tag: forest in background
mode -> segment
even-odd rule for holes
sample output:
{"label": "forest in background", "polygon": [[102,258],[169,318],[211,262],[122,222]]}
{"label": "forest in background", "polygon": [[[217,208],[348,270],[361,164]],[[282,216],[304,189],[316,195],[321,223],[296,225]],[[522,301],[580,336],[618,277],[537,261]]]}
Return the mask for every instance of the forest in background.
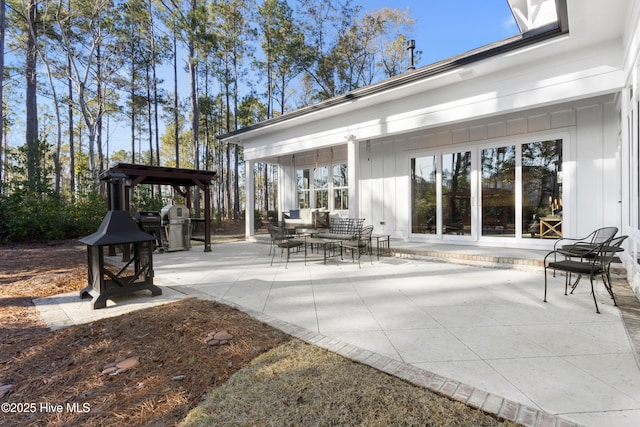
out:
{"label": "forest in background", "polygon": [[[79,209],[78,217],[83,209],[99,212],[104,200],[99,177],[111,165],[121,162],[217,171],[219,178],[213,190],[211,210],[217,220],[241,218],[244,205],[242,147],[222,143],[215,137],[402,73],[407,70],[407,43],[411,38],[414,22],[408,12],[390,8],[368,11],[349,0],[266,0],[259,2],[252,0],[0,0],[0,130],[0,241],[34,238],[41,226],[32,223],[27,233],[11,220],[21,209],[27,224],[34,216],[32,210],[52,203],[51,218],[70,206]],[[256,207],[265,213],[276,208],[276,165],[257,164],[256,169]],[[171,201],[172,194],[161,194],[158,189],[140,187],[132,205],[151,210]],[[199,193],[192,196],[196,217],[202,215]]]}

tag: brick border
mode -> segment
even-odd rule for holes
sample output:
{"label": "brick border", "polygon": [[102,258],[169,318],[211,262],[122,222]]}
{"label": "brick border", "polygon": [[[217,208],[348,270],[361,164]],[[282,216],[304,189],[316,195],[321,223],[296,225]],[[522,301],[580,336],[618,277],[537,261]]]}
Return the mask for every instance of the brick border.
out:
{"label": "brick border", "polygon": [[[277,319],[270,315],[240,306],[208,295],[206,299],[212,299],[242,311],[260,321],[303,341],[399,378],[418,386],[448,397],[472,407],[493,415],[501,419],[505,419],[527,427],[585,427],[570,420],[515,402],[417,367],[365,349],[344,342]],[[194,294],[203,294],[194,290]],[[182,291],[186,288],[181,286]]]}

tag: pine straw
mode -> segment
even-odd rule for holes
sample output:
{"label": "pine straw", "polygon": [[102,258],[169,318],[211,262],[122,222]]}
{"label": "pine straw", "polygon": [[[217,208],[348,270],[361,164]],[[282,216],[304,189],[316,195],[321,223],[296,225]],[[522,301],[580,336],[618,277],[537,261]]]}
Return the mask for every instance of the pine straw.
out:
{"label": "pine straw", "polygon": [[[31,299],[82,289],[86,283],[86,250],[71,241],[53,245],[32,245],[0,248],[0,382],[14,385],[14,392],[0,399],[4,402],[70,404],[90,408],[88,412],[33,413],[0,415],[0,425],[41,426],[136,426],[140,425],[171,426],[182,422],[186,425],[393,425],[475,426],[502,425],[499,421],[483,413],[375,370],[290,338],[281,332],[256,321],[240,311],[215,302],[190,299],[52,332],[43,323]],[[127,372],[113,376],[101,374],[102,368],[117,358],[138,357],[141,363]],[[229,345],[218,347],[204,345],[206,333],[222,329],[235,336]],[[177,375],[184,375],[184,381],[173,380]]]}
{"label": "pine straw", "polygon": [[[231,375],[267,349],[289,339],[286,335],[252,319],[245,314],[229,307],[210,301],[190,299],[84,325],[79,325],[56,331],[14,360],[2,374],[2,382],[14,384],[16,389],[9,397],[9,402],[49,402],[57,404],[77,403],[81,408],[86,403],[90,409],[87,413],[67,412],[54,416],[39,412],[30,416],[11,416],[4,419],[16,425],[126,425],[172,425],[180,421],[189,409],[197,405],[206,394],[217,385],[225,382]],[[104,366],[117,358],[138,357],[141,363],[127,372],[113,376],[100,373]],[[227,346],[208,346],[202,341],[208,332],[225,329],[235,336]],[[178,381],[171,378],[183,375],[185,380]]]}

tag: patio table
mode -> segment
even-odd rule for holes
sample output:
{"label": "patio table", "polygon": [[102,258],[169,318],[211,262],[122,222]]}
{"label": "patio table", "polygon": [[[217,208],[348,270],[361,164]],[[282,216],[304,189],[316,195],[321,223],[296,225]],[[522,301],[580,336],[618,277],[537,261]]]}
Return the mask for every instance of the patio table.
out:
{"label": "patio table", "polygon": [[378,261],[382,252],[382,256],[391,256],[390,245],[390,234],[372,234],[371,237],[376,239],[376,252]]}
{"label": "patio table", "polygon": [[305,265],[307,258],[307,248],[309,245],[313,254],[313,246],[317,245],[318,248],[322,247],[323,253],[323,260],[326,265],[327,255],[328,251],[331,254],[328,256],[337,256],[336,248],[340,246],[341,241],[334,239],[328,239],[313,237],[305,237]]}

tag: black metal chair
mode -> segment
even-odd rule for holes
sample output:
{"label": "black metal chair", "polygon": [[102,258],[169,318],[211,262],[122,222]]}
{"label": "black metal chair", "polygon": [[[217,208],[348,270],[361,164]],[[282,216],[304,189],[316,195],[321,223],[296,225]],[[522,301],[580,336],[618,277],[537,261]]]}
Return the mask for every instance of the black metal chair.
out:
{"label": "black metal chair", "polygon": [[[595,244],[586,245],[581,248],[581,253],[574,252],[569,255],[561,249],[549,252],[545,257],[544,261],[545,279],[544,302],[547,302],[547,269],[551,269],[565,272],[565,296],[567,292],[573,274],[578,276],[575,283],[571,284],[572,290],[572,294],[581,277],[588,275],[590,279],[591,286],[591,290],[597,313],[600,313],[597,302],[594,286],[594,279],[601,278],[607,291],[611,297],[615,305],[617,305],[611,286],[610,271],[610,265],[618,253],[622,251],[621,245],[628,236],[621,236],[616,238],[611,238],[605,241]],[[556,256],[558,254],[564,255],[565,259],[557,261]],[[553,255],[555,261],[547,262],[548,258]]]}
{"label": "black metal chair", "polygon": [[342,241],[340,245],[341,246],[341,250],[348,249],[352,252],[352,259],[358,258],[359,267],[361,266],[360,261],[360,255],[363,253],[368,253],[370,258],[370,262],[372,263],[372,250],[371,243],[374,226],[367,226],[363,228],[357,233],[354,239]]}
{"label": "black metal chair", "polygon": [[[595,230],[585,237],[579,238],[572,238],[564,237],[557,240],[554,244],[554,251],[558,254],[562,255],[566,258],[579,258],[593,254],[592,250],[600,244],[613,238],[618,231],[618,227],[604,227]],[[554,257],[554,261],[558,258]],[[555,269],[554,271],[554,278],[555,276]]]}
{"label": "black metal chair", "polygon": [[554,244],[554,250],[558,250],[567,252],[576,251],[580,252],[584,250],[586,246],[589,249],[611,239],[618,233],[618,227],[604,227],[595,230],[585,237],[579,238],[571,238],[563,237],[557,240]]}
{"label": "black metal chair", "polygon": [[304,243],[303,241],[290,238],[286,231],[283,227],[279,227],[274,225],[269,225],[268,228],[270,235],[271,239],[270,250],[269,254],[271,255],[271,265],[273,265],[273,259],[275,255],[275,247],[281,248],[281,256],[285,248],[287,251],[287,256],[285,266],[287,268],[290,255],[292,249],[297,248],[299,249]]}

